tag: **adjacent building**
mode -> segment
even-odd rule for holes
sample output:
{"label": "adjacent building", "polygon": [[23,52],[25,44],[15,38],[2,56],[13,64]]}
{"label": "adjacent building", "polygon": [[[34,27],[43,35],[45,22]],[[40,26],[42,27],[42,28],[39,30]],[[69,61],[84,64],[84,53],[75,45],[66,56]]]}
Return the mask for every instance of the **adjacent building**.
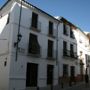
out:
{"label": "adjacent building", "polygon": [[89,34],[87,35],[83,32],[76,26],[67,20],[65,18],[61,17],[57,19],[33,5],[23,0],[8,0],[5,4],[0,10],[0,90],[32,90],[30,89],[34,90],[38,87],[41,89],[48,89],[52,88],[51,86],[56,89],[61,83],[61,81],[66,82],[68,83],[71,77],[72,81],[76,81],[83,80],[83,75],[84,77],[86,70],[89,75],[90,75],[90,64],[89,66],[90,60],[90,41]]}

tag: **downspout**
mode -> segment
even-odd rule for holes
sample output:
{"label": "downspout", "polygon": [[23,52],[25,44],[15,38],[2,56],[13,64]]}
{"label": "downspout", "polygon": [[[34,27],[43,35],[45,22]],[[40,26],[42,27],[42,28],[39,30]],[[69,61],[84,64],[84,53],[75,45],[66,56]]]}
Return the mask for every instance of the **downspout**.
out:
{"label": "downspout", "polygon": [[58,37],[59,25],[61,21],[58,21],[57,27],[56,40],[56,64],[58,68],[58,85],[60,83],[59,76],[60,68],[59,70],[60,67],[59,66],[58,53],[58,40],[59,42]]}
{"label": "downspout", "polygon": [[18,31],[17,37],[16,50],[16,56],[15,60],[17,61],[18,57],[18,47],[19,41],[20,29],[21,20],[22,8],[22,0],[21,0],[21,4],[20,11],[19,18]]}

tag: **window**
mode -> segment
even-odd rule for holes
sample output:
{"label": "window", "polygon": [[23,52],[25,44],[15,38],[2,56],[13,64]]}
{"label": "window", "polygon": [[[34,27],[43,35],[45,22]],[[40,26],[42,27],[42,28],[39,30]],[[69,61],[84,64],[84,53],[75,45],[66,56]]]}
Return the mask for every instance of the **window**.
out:
{"label": "window", "polygon": [[63,41],[63,55],[66,56],[67,54],[67,42],[65,41]]}
{"label": "window", "polygon": [[37,86],[37,82],[38,72],[38,64],[31,63],[27,63],[27,67],[26,78],[26,87],[28,87],[33,86],[31,87],[36,86]]}
{"label": "window", "polygon": [[53,83],[53,65],[47,65],[47,84],[48,84],[52,85]]}
{"label": "window", "polygon": [[7,61],[4,61],[4,65],[6,68],[7,62]]}
{"label": "window", "polygon": [[5,24],[9,24],[10,18],[10,14],[8,14],[7,23]]}
{"label": "window", "polygon": [[67,50],[67,42],[65,41],[63,41],[63,49]]}
{"label": "window", "polygon": [[29,41],[29,47],[28,52],[32,54],[40,54],[40,48],[37,38],[37,36],[33,34],[30,34]]}
{"label": "window", "polygon": [[74,37],[75,39],[74,34],[71,27],[70,28],[70,37],[74,39]]}
{"label": "window", "polygon": [[49,35],[53,35],[53,24],[50,20],[49,23]]}
{"label": "window", "polygon": [[70,56],[73,57],[74,57],[74,49],[73,44],[70,44]]}
{"label": "window", "polygon": [[38,14],[37,14],[33,12],[32,15],[32,21],[31,26],[35,28],[39,27],[37,26],[38,24]]}
{"label": "window", "polygon": [[48,41],[48,57],[53,58],[53,41],[49,40]]}
{"label": "window", "polygon": [[63,64],[63,75],[64,77],[68,76],[68,65],[67,64]]}
{"label": "window", "polygon": [[73,77],[75,76],[75,66],[71,66],[70,69],[70,76]]}
{"label": "window", "polygon": [[64,35],[68,35],[67,29],[65,23],[63,26],[63,33]]}

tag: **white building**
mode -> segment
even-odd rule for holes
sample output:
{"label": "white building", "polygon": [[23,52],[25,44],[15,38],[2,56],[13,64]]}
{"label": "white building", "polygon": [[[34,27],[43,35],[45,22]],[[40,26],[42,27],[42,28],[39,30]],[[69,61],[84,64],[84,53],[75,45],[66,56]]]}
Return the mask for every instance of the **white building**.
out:
{"label": "white building", "polygon": [[[61,20],[56,19],[52,16],[43,11],[27,2],[22,0],[22,3],[21,0],[8,0],[6,4],[0,9],[0,90],[28,90],[28,88],[33,89],[37,88],[35,87],[40,87],[40,89],[50,89],[50,85],[57,86],[59,82],[58,83],[59,79],[61,82],[61,76],[65,76],[69,78],[71,76],[77,77],[80,71],[78,68],[79,66],[79,61],[77,57],[77,50],[81,51],[79,47],[79,41],[78,36],[79,32],[82,33],[77,27],[68,21],[63,18],[59,19]],[[82,37],[88,40],[89,40],[87,37],[82,35]],[[82,51],[87,55],[89,52]],[[85,63],[85,58],[84,61]]]}
{"label": "white building", "polygon": [[59,57],[60,63],[59,61],[60,67],[60,78],[63,79],[64,82],[67,83],[65,82],[69,83],[69,78],[73,78],[72,79],[74,82],[77,76],[77,68],[78,70],[76,62],[78,61],[77,52],[77,41],[75,36],[75,32],[77,28],[77,27],[64,18],[62,16],[61,19],[62,23],[60,24],[60,28],[61,28],[59,32],[57,33],[59,33],[58,37],[59,43],[58,41],[59,47],[58,51],[59,49],[58,55],[59,53]]}
{"label": "white building", "polygon": [[[22,90],[27,88],[28,87],[47,87],[52,84],[55,85],[59,84],[58,83],[58,79],[56,59],[56,42],[57,26],[60,21],[56,19],[50,15],[41,10],[34,6],[30,4],[25,1],[20,2],[20,0],[13,0],[9,1],[1,8],[0,13],[0,90]],[[18,50],[17,48],[18,45]],[[21,6],[22,4],[22,8]],[[21,41],[20,39],[21,37]]]}
{"label": "white building", "polygon": [[87,70],[87,72],[90,78],[90,41],[87,35],[79,28],[67,20],[65,18],[61,17],[62,24],[60,24],[63,29],[61,27],[61,30],[58,36],[59,36],[59,44],[60,48],[59,46],[60,51],[58,52],[60,61],[60,63],[59,63],[61,67],[60,68],[60,75],[61,79],[63,75],[63,77],[65,82],[68,82],[68,78],[71,78],[69,77],[74,76],[73,80],[77,81],[81,81],[84,80],[84,76],[86,72],[86,68]]}

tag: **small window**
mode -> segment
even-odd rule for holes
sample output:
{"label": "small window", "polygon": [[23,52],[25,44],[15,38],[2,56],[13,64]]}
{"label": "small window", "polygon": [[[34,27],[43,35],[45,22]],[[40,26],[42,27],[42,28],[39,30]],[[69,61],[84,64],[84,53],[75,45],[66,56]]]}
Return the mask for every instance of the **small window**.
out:
{"label": "small window", "polygon": [[67,42],[65,41],[63,41],[63,55],[66,56],[67,56]]}
{"label": "small window", "polygon": [[4,61],[4,66],[8,65],[7,64],[7,61]]}
{"label": "small window", "polygon": [[35,28],[39,27],[38,26],[38,14],[37,14],[33,12],[32,15],[32,21],[31,26]]}
{"label": "small window", "polygon": [[66,50],[67,50],[67,42],[65,41],[63,41],[63,49]]}
{"label": "small window", "polygon": [[72,28],[70,26],[70,37],[74,39],[75,38],[74,35]]}
{"label": "small window", "polygon": [[67,28],[65,24],[63,26],[63,34],[68,36]]}
{"label": "small window", "polygon": [[63,75],[64,77],[68,76],[68,65],[67,64],[63,64]]}
{"label": "small window", "polygon": [[7,23],[5,24],[9,24],[10,18],[10,14],[8,14]]}
{"label": "small window", "polygon": [[53,65],[47,65],[47,85],[52,85],[53,83],[53,69],[54,69]]}
{"label": "small window", "polygon": [[53,57],[53,41],[49,40],[48,41],[48,54],[47,52],[48,57]]}
{"label": "small window", "polygon": [[49,35],[53,35],[53,24],[50,20],[49,23]]}

